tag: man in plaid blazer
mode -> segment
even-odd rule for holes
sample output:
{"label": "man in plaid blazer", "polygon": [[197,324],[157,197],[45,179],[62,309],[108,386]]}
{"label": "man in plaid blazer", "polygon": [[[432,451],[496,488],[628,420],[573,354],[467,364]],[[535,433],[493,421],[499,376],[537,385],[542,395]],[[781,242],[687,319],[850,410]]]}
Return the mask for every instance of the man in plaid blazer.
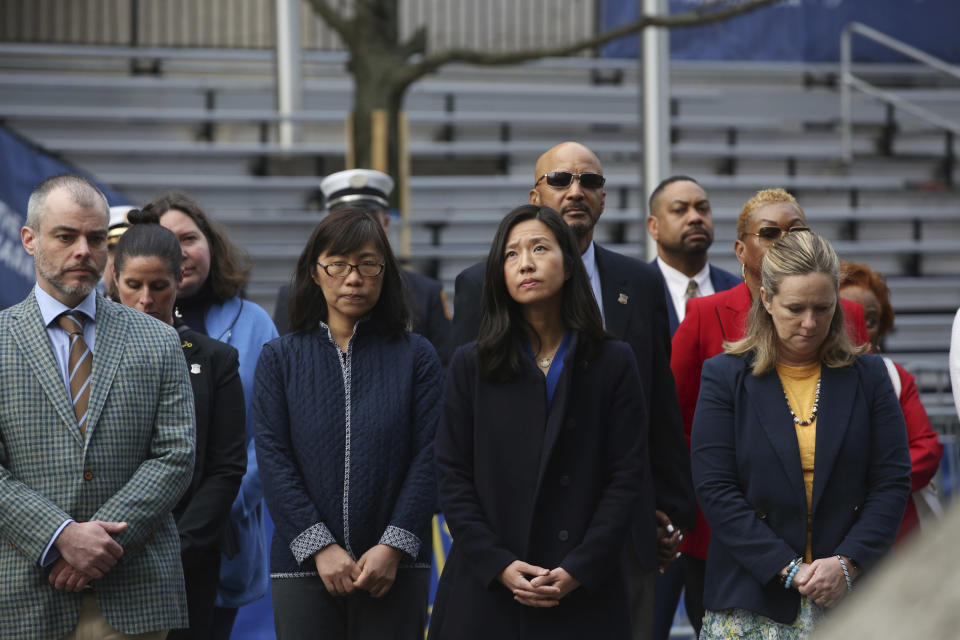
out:
{"label": "man in plaid blazer", "polygon": [[[162,638],[168,629],[187,625],[187,617],[178,537],[171,511],[189,482],[194,460],[194,407],[186,365],[176,330],[140,312],[108,301],[94,291],[106,261],[107,202],[96,186],[80,176],[62,175],[48,179],[31,194],[26,224],[20,232],[25,250],[34,257],[37,285],[25,300],[0,314],[0,638],[74,638],[81,632],[96,638],[146,634],[145,638]],[[75,364],[73,349],[77,335],[61,328],[58,317],[71,310],[81,321],[83,346],[92,351],[92,366]],[[84,397],[85,411],[75,408],[83,389],[72,390],[72,376],[82,370],[91,391]]]}

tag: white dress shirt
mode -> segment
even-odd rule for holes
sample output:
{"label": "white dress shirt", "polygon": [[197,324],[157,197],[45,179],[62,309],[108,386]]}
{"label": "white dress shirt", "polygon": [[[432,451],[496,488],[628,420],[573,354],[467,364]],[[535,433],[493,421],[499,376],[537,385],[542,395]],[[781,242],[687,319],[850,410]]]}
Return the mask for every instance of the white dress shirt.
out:
{"label": "white dress shirt", "polygon": [[715,293],[710,276],[710,267],[709,263],[701,270],[691,278],[679,271],[667,264],[658,257],[656,263],[660,269],[665,279],[670,297],[677,314],[678,321],[682,322],[685,316],[686,306],[686,292],[691,279],[698,284],[698,297],[706,296]]}
{"label": "white dress shirt", "polygon": [[602,297],[601,283],[598,268],[596,262],[595,248],[594,243],[591,242],[587,250],[582,255],[582,260],[587,273],[594,296],[599,308],[602,320],[605,328],[605,318]]}

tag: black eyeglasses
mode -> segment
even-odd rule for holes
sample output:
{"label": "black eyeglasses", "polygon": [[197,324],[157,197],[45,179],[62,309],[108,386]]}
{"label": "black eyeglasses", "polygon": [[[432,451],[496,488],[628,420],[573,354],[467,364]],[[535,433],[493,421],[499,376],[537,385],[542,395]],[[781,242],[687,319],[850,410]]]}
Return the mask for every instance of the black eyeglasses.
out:
{"label": "black eyeglasses", "polygon": [[355,268],[361,277],[370,278],[379,276],[384,271],[384,263],[378,263],[366,262],[355,265],[347,263],[335,262],[325,265],[317,261],[317,266],[321,267],[329,276],[339,278],[346,278]]}
{"label": "black eyeglasses", "polygon": [[757,233],[747,232],[749,235],[753,235],[768,241],[776,241],[785,233],[789,233],[809,231],[811,230],[807,227],[799,226],[784,230],[780,227],[776,226],[766,226],[760,228]]}
{"label": "black eyeglasses", "polygon": [[599,173],[588,172],[577,174],[567,171],[552,171],[543,175],[535,182],[535,186],[545,179],[549,187],[557,188],[565,188],[569,186],[575,177],[583,189],[597,189],[602,188],[605,183],[605,177]]}

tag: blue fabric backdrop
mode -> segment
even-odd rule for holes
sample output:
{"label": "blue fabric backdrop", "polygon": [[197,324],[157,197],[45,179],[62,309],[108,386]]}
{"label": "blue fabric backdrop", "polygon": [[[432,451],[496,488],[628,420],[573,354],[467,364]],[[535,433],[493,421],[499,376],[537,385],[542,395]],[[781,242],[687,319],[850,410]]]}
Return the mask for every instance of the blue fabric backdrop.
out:
{"label": "blue fabric backdrop", "polygon": [[[50,176],[62,173],[83,173],[68,164],[47,154],[0,126],[0,284],[0,309],[5,308],[22,300],[35,282],[33,259],[23,249],[20,238],[20,231],[26,218],[27,204],[30,194],[37,185]],[[111,205],[129,204],[129,200],[117,192],[99,185]]]}
{"label": "blue fabric backdrop", "polygon": [[[787,0],[717,24],[671,30],[670,45],[672,59],[678,60],[729,60],[839,62],[839,36],[844,26],[853,21],[858,21],[911,44],[928,53],[952,62],[960,62],[960,39],[955,35],[960,22],[960,3],[956,0]],[[607,29],[637,20],[639,0],[604,0],[602,27]],[[854,60],[869,62],[903,62],[901,56],[861,38],[854,38]],[[631,36],[612,43],[604,48],[604,56],[637,58],[638,36]],[[685,12],[703,4],[703,0],[669,0],[671,14]]]}

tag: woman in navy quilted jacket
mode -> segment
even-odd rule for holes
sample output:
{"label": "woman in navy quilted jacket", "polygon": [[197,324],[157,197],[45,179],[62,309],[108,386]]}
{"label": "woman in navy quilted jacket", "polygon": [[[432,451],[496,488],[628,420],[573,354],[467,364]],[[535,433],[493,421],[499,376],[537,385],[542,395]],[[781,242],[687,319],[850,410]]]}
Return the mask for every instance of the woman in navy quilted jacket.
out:
{"label": "woman in navy quilted jacket", "polygon": [[438,357],[427,339],[407,331],[408,317],[398,265],[380,224],[361,210],[348,210],[329,215],[316,227],[298,261],[290,304],[292,333],[265,344],[256,371],[253,406],[256,445],[267,504],[276,525],[271,548],[271,574],[277,638],[422,638],[426,614],[430,554],[429,525],[436,502],[432,444],[439,415],[442,373]]}

